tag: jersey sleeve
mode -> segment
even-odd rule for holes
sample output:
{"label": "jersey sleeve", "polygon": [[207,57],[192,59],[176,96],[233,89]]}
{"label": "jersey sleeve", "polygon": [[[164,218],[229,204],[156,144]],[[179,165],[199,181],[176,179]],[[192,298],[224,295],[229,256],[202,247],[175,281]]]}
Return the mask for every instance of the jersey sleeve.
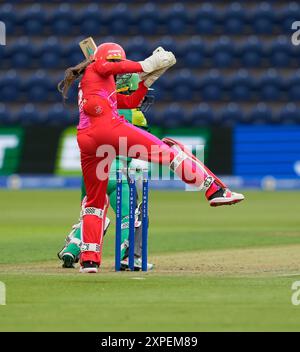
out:
{"label": "jersey sleeve", "polygon": [[117,94],[117,104],[118,108],[123,109],[133,109],[139,106],[142,101],[147,93],[148,89],[144,84],[143,82],[139,82],[139,87],[135,92],[130,95],[126,95],[118,93]]}
{"label": "jersey sleeve", "polygon": [[119,62],[114,62],[102,61],[100,60],[95,62],[95,70],[101,75],[105,76],[121,74],[130,73],[136,73],[143,72],[141,64],[138,62],[133,61],[129,60],[123,60]]}

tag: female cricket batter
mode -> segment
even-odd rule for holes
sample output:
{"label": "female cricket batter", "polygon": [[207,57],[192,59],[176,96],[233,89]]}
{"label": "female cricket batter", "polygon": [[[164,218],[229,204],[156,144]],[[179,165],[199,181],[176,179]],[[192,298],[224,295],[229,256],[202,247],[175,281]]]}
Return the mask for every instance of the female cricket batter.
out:
{"label": "female cricket batter", "polygon": [[[101,262],[101,253],[105,218],[108,205],[106,191],[110,166],[116,155],[120,155],[168,165],[184,182],[205,190],[206,197],[212,206],[237,203],[245,199],[242,194],[234,193],[222,188],[215,178],[185,154],[175,150],[148,132],[139,129],[126,121],[118,113],[117,108],[124,109],[129,109],[137,107],[146,94],[149,86],[154,82],[165,69],[175,64],[176,60],[173,54],[160,48],[156,49],[151,56],[140,62],[127,60],[124,50],[121,46],[115,43],[103,43],[97,48],[92,61],[88,61],[66,71],[63,92],[64,96],[68,88],[79,75],[83,74],[79,87],[78,98],[80,117],[77,138],[81,156],[81,165],[87,193],[87,200],[83,213],[83,220],[82,233],[83,245],[81,249],[81,272],[88,273],[96,273]],[[134,72],[141,73],[142,80],[134,93],[128,96],[116,93],[115,75]]]}
{"label": "female cricket batter", "polygon": [[[122,187],[122,205],[121,248],[121,270],[125,270],[129,268],[128,262],[129,246],[129,189],[128,176],[123,174]],[[58,253],[59,259],[63,261],[62,268],[75,268],[74,264],[78,262],[80,255],[80,249],[82,244],[81,227],[81,216],[80,221],[73,226],[72,230],[65,240],[65,245]],[[145,167],[146,162],[139,160],[134,160],[122,157],[114,160],[111,166],[107,191],[110,205],[116,214],[116,186],[117,188],[116,173],[116,169],[134,168],[138,174],[137,166],[140,171]],[[143,111],[147,111],[154,101],[147,95],[146,98],[142,103],[141,107],[134,109],[128,109],[118,110],[119,114],[124,116],[127,121],[140,128],[149,129],[147,121]],[[137,209],[137,219],[135,227],[135,236],[134,245],[135,249],[134,258],[134,266],[135,270],[142,270],[142,264],[141,258],[142,254],[142,233],[140,203]],[[117,77],[116,84],[117,91],[127,95],[132,93],[137,90],[140,79],[137,73],[121,75]],[[82,182],[81,197],[81,204],[85,204],[86,192],[84,182]],[[104,236],[111,221],[106,217],[104,228]],[[148,270],[153,269],[153,264],[149,263],[147,265]]]}

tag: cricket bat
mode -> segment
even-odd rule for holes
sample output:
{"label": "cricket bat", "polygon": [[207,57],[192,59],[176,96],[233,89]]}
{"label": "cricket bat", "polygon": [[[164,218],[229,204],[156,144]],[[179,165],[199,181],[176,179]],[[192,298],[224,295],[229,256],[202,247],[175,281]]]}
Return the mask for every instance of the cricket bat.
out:
{"label": "cricket bat", "polygon": [[83,53],[86,58],[87,59],[88,59],[93,55],[97,48],[97,46],[94,41],[92,37],[89,37],[83,40],[79,43],[81,49]]}

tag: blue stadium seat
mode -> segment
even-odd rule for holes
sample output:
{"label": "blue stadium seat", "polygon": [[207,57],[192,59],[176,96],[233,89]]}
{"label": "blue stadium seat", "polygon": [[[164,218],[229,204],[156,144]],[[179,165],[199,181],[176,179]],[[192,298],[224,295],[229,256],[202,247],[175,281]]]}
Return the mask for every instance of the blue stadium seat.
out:
{"label": "blue stadium seat", "polygon": [[254,107],[252,108],[248,115],[248,119],[254,124],[266,124],[266,121],[270,121],[272,120],[272,116],[273,114],[271,108],[264,103],[259,103]]}
{"label": "blue stadium seat", "polygon": [[9,120],[7,122],[8,125],[13,125],[11,126],[20,125],[20,117],[17,111],[11,111],[8,116],[9,116]]}
{"label": "blue stadium seat", "polygon": [[237,51],[239,58],[240,56],[241,66],[248,67],[254,67],[256,68],[261,66],[263,59],[264,54],[263,45],[261,41],[256,37],[254,36],[250,36],[245,43],[241,45]]}
{"label": "blue stadium seat", "polygon": [[282,107],[282,108],[279,113],[279,122],[283,124],[299,124],[300,122],[300,109],[293,103],[289,103]]}
{"label": "blue stadium seat", "polygon": [[100,32],[103,24],[103,17],[102,15],[103,11],[98,5],[98,4],[93,3],[88,5],[81,10],[76,17],[76,24],[81,27],[80,28],[80,34],[86,36],[99,35]]}
{"label": "blue stadium seat", "polygon": [[20,109],[17,113],[16,116],[17,121],[23,125],[23,126],[32,125],[36,124],[39,119],[39,113],[35,106],[31,103],[28,103],[23,106]]}
{"label": "blue stadium seat", "polygon": [[5,50],[6,46],[4,46],[0,45],[0,62],[1,62],[3,63],[5,58],[7,54],[7,50]]}
{"label": "blue stadium seat", "polygon": [[59,42],[57,38],[58,37],[49,37],[42,45],[39,49],[38,52],[39,63],[39,67],[48,68],[55,68],[61,64],[62,54],[62,47]]}
{"label": "blue stadium seat", "polygon": [[26,80],[23,86],[23,90],[27,96],[27,101],[34,102],[40,102],[47,101],[49,100],[50,80],[49,74],[48,74],[44,71],[40,70],[35,73]]}
{"label": "blue stadium seat", "polygon": [[251,76],[247,70],[241,69],[229,79],[228,86],[229,95],[231,100],[236,101],[248,101],[252,99],[254,84],[252,76]]}
{"label": "blue stadium seat", "polygon": [[224,34],[235,34],[239,35],[243,33],[245,29],[246,19],[246,12],[245,8],[242,7],[240,3],[236,2],[229,4],[229,5],[224,11],[222,15],[222,19],[223,29]]}
{"label": "blue stadium seat", "polygon": [[152,96],[153,94],[155,101],[155,102],[159,102],[163,100],[164,100],[166,92],[159,84],[158,81],[152,89],[151,94]]}
{"label": "blue stadium seat", "polygon": [[10,102],[15,101],[19,98],[20,94],[21,81],[15,70],[9,70],[4,76],[0,77],[0,93],[1,101],[5,102],[8,101]]}
{"label": "blue stadium seat", "polygon": [[159,111],[154,108],[150,107],[152,108],[147,113],[147,120],[149,125],[152,126],[160,126],[162,123],[162,119],[160,114]]}
{"label": "blue stadium seat", "polygon": [[229,67],[234,65],[235,54],[235,50],[234,43],[230,38],[223,36],[220,39],[215,42],[214,43],[211,52],[213,63],[214,63],[214,67],[223,68]]}
{"label": "blue stadium seat", "polygon": [[252,29],[255,33],[260,34],[272,34],[275,22],[275,10],[270,4],[266,2],[261,2],[263,3],[259,3],[257,7],[252,11],[251,12],[249,18],[249,22],[253,28]]}
{"label": "blue stadium seat", "polygon": [[296,2],[291,2],[286,4],[280,12],[278,12],[278,24],[281,28],[281,32],[283,31],[287,33],[291,33],[292,23],[300,20],[300,4]]}
{"label": "blue stadium seat", "polygon": [[211,124],[214,118],[214,113],[211,107],[206,103],[201,103],[199,104],[193,108],[189,115],[189,120],[187,124],[188,125],[194,127],[198,127],[205,126]]}
{"label": "blue stadium seat", "polygon": [[[291,66],[293,66],[293,70],[294,69],[299,67],[299,45],[292,45],[290,50],[291,56]],[[300,36],[298,36],[298,40],[300,40]],[[300,28],[300,27],[298,28],[299,30]]]}
{"label": "blue stadium seat", "polygon": [[32,67],[33,63],[33,57],[35,53],[34,48],[31,42],[28,37],[21,37],[8,48],[7,55],[9,58],[11,63],[14,68],[28,68]]}
{"label": "blue stadium seat", "polygon": [[205,45],[199,36],[194,36],[183,44],[180,48],[179,50],[180,56],[182,56],[184,64],[185,67],[194,68],[199,68],[204,65],[205,60],[206,56],[206,49]]}
{"label": "blue stadium seat", "polygon": [[48,95],[48,101],[51,102],[62,102],[63,100],[61,93],[58,91],[57,86],[59,82],[63,79],[64,75],[64,71],[62,70],[61,69],[60,73],[54,75],[53,73],[51,76],[51,78],[49,82]]}
{"label": "blue stadium seat", "polygon": [[299,102],[300,100],[300,70],[293,72],[287,79],[286,84],[286,88],[288,92],[288,98],[293,101]]}
{"label": "blue stadium seat", "polygon": [[168,36],[164,36],[162,37],[161,37],[156,41],[149,45],[149,51],[151,51],[151,52],[158,47],[161,46],[166,50],[174,52],[174,53],[177,58],[179,53],[177,45],[177,41],[172,38],[174,37]]}
{"label": "blue stadium seat", "polygon": [[243,121],[244,119],[244,112],[238,104],[234,103],[229,103],[229,104],[222,108],[219,113],[220,117],[220,121],[223,126],[233,126],[238,123]]}
{"label": "blue stadium seat", "polygon": [[215,70],[211,70],[208,74],[204,76],[202,80],[200,80],[200,89],[201,89],[200,93],[203,99],[203,100],[210,101],[215,101],[222,100],[224,91],[224,79],[222,75],[217,71]]}
{"label": "blue stadium seat", "polygon": [[281,77],[278,74],[274,69],[269,69],[259,80],[257,89],[259,93],[259,96],[261,100],[270,101],[276,101],[280,99],[282,86],[283,84]]}
{"label": "blue stadium seat", "polygon": [[136,61],[139,61],[144,59],[150,55],[151,53],[150,47],[145,37],[141,36],[137,36],[129,40],[124,47],[125,47],[126,52],[128,59]]}
{"label": "blue stadium seat", "polygon": [[63,104],[60,103],[56,103],[49,109],[46,115],[47,124],[50,125],[55,126],[64,125],[68,125],[71,119],[71,115],[70,110],[66,109]]}
{"label": "blue stadium seat", "polygon": [[[78,99],[78,86],[79,82],[78,80],[73,83],[73,84],[70,88],[68,92],[68,100],[66,100],[70,103],[77,103]],[[59,99],[60,101],[62,98],[60,94]],[[54,87],[56,88],[55,85]]]}
{"label": "blue stadium seat", "polygon": [[125,33],[128,34],[129,32],[130,26],[133,22],[133,17],[132,12],[128,7],[126,4],[122,3],[115,6],[113,7],[107,17],[106,21],[106,25],[108,29],[108,33],[116,34],[120,34],[120,35]]}
{"label": "blue stadium seat", "polygon": [[0,7],[0,20],[4,22],[6,27],[6,31],[7,35],[13,34],[15,30],[17,22],[17,13],[14,7],[10,4],[5,4]]}
{"label": "blue stadium seat", "polygon": [[284,36],[280,36],[274,41],[273,41],[269,50],[269,58],[272,66],[275,67],[280,67],[284,68],[289,66],[290,65],[293,54],[293,47],[291,42],[288,38]]}
{"label": "blue stadium seat", "polygon": [[0,104],[0,126],[2,125],[6,125],[11,123],[11,116],[12,116],[9,110],[5,104],[1,103]]}
{"label": "blue stadium seat", "polygon": [[72,33],[73,27],[73,21],[75,21],[75,17],[73,20],[73,15],[74,11],[72,9],[69,4],[65,3],[60,4],[57,9],[56,7],[54,10],[50,15],[49,20],[50,29],[52,34],[60,35],[64,34],[65,35],[69,35]]}
{"label": "blue stadium seat", "polygon": [[83,38],[79,38],[81,39],[72,40],[70,44],[66,45],[62,48],[63,52],[62,55],[64,59],[64,66],[65,68],[76,65],[85,59],[83,54],[78,44]]}
{"label": "blue stadium seat", "polygon": [[168,85],[170,80],[170,76],[168,73],[164,75],[157,80],[151,88],[152,89],[151,94],[152,95],[155,97],[155,101],[160,101],[165,100],[168,95],[168,90],[169,92]]}
{"label": "blue stadium seat", "polygon": [[171,103],[163,112],[161,118],[161,122],[162,126],[168,128],[179,127],[181,124],[181,122],[185,113],[184,109],[178,104],[176,103]]}
{"label": "blue stadium seat", "polygon": [[166,27],[166,31],[167,33],[172,35],[181,34],[185,32],[188,19],[186,9],[183,4],[179,3],[175,3],[171,8],[169,8],[165,11],[163,13],[161,17],[161,23]]}
{"label": "blue stadium seat", "polygon": [[135,18],[135,22],[138,29],[138,33],[145,35],[152,35],[157,33],[159,24],[159,10],[157,6],[155,4],[151,3],[146,3],[145,5],[140,7],[137,12]]}
{"label": "blue stadium seat", "polygon": [[266,121],[265,123],[269,125],[276,125],[281,123],[280,111],[279,113],[276,108],[275,108],[271,115],[266,116]]}
{"label": "blue stadium seat", "polygon": [[[58,91],[57,87],[58,83],[62,80],[64,76],[64,72],[62,71],[57,75],[51,75],[51,79],[49,76],[48,93],[47,102],[63,102],[62,94]],[[69,90],[67,94],[66,104],[69,105],[68,108],[72,106],[77,106],[78,94],[78,86],[79,80],[76,80],[72,85]]]}
{"label": "blue stadium seat", "polygon": [[24,9],[24,11],[21,16],[22,27],[25,29],[25,33],[29,35],[34,35],[38,34],[41,35],[44,33],[46,25],[46,17],[44,9],[39,4],[35,4],[30,7]]}
{"label": "blue stadium seat", "polygon": [[170,80],[169,86],[171,90],[172,94],[172,100],[175,101],[189,101],[193,99],[194,94],[196,86],[196,79],[195,75],[193,75],[191,71],[187,69],[183,69],[178,72],[176,72]]}
{"label": "blue stadium seat", "polygon": [[195,10],[193,14],[193,20],[194,26],[193,31],[200,34],[211,34],[215,33],[217,24],[218,24],[217,13],[215,6],[212,5],[208,3],[204,3],[200,8],[196,9]]}

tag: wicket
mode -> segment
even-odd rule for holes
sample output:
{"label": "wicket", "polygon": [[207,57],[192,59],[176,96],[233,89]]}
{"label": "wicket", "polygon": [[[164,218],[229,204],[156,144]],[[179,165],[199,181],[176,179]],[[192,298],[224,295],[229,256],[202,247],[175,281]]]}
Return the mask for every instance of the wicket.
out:
{"label": "wicket", "polygon": [[122,170],[118,169],[116,173],[116,225],[115,246],[115,269],[116,271],[120,271],[121,267],[121,238],[122,216]]}
{"label": "wicket", "polygon": [[[136,206],[136,185],[135,170],[130,168],[128,176],[129,186],[129,256],[128,260],[129,270],[134,271],[135,226]],[[142,175],[142,225],[142,271],[147,271],[148,237],[148,197],[149,189],[148,170],[143,170]],[[117,184],[116,193],[116,222],[115,255],[115,271],[121,271],[121,242],[122,220],[122,176],[123,174],[121,169],[117,169],[116,174],[116,180]]]}

